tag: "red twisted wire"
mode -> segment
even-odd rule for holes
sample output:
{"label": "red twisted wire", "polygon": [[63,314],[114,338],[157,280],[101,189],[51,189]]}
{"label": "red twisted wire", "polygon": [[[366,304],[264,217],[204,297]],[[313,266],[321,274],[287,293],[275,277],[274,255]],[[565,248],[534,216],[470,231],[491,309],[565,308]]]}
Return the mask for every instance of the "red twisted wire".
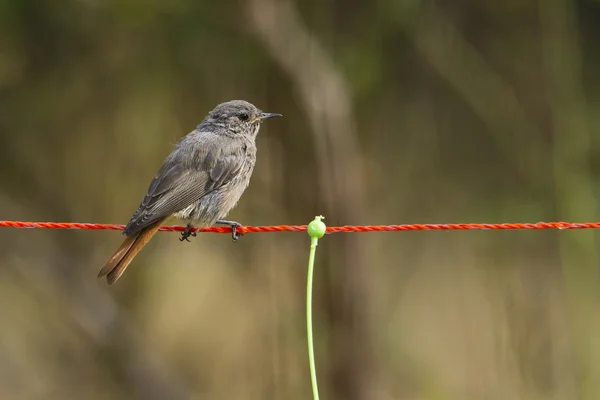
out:
{"label": "red twisted wire", "polygon": [[[600,228],[600,222],[584,222],[580,223],[558,222],[540,222],[536,223],[473,223],[451,224],[417,224],[395,225],[339,226],[327,227],[327,233],[348,232],[379,232],[402,231],[447,230],[525,230],[558,229],[562,230],[571,229],[585,229]],[[45,222],[0,221],[0,227],[25,228],[64,229],[105,230],[123,230],[125,226],[116,224],[71,223]],[[243,226],[236,229],[241,233],[276,232],[293,232],[306,231],[307,225],[278,225],[276,226]],[[231,233],[231,227],[208,227],[195,229],[199,232]],[[162,226],[159,231],[184,231],[186,226]]]}

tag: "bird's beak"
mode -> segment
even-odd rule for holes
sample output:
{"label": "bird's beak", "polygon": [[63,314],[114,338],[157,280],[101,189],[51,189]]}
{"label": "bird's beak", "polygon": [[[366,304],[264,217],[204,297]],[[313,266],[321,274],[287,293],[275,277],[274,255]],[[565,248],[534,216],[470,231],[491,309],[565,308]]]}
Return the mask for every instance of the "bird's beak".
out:
{"label": "bird's beak", "polygon": [[276,117],[280,117],[283,115],[276,113],[267,113],[261,112],[260,115],[253,120],[252,123],[260,122],[263,120]]}

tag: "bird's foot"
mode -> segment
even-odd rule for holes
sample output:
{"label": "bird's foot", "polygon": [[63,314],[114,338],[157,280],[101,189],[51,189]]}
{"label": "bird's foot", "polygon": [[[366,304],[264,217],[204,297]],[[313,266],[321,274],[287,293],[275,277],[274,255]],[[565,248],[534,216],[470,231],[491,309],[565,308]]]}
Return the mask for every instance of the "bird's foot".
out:
{"label": "bird's foot", "polygon": [[228,225],[231,227],[232,231],[232,238],[233,242],[236,242],[242,235],[243,237],[243,233],[237,231],[238,227],[239,229],[243,225],[235,221],[222,220],[218,220],[214,223],[222,225]]}
{"label": "bird's foot", "polygon": [[192,224],[188,223],[185,230],[181,234],[182,237],[178,240],[183,241],[185,241],[183,240],[190,242],[189,237],[195,237],[197,236],[196,232],[192,232],[193,227]]}

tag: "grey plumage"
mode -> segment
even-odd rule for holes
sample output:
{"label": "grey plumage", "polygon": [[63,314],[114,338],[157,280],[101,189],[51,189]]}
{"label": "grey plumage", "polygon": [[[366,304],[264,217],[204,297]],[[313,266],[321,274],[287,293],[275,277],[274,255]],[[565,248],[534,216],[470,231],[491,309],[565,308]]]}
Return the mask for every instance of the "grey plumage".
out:
{"label": "grey plumage", "polygon": [[[151,183],[146,194],[124,230],[124,235],[132,237],[152,227],[155,233],[159,223],[169,217],[176,217],[194,225],[209,226],[224,218],[235,205],[247,187],[256,162],[256,147],[255,142],[262,120],[281,115],[265,113],[246,101],[235,100],[220,104],[200,123],[196,129],[181,139],[166,159]],[[120,248],[101,271],[99,277],[107,274],[118,266],[118,261],[113,260],[118,254],[122,260],[128,251]]]}

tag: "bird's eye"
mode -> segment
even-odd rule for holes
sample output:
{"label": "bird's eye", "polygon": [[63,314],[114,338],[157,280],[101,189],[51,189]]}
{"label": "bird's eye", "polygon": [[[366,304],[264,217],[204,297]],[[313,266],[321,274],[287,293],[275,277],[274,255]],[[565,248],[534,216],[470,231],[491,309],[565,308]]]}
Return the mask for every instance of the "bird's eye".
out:
{"label": "bird's eye", "polygon": [[248,121],[249,119],[249,114],[245,113],[241,113],[239,116],[239,119],[242,121]]}

